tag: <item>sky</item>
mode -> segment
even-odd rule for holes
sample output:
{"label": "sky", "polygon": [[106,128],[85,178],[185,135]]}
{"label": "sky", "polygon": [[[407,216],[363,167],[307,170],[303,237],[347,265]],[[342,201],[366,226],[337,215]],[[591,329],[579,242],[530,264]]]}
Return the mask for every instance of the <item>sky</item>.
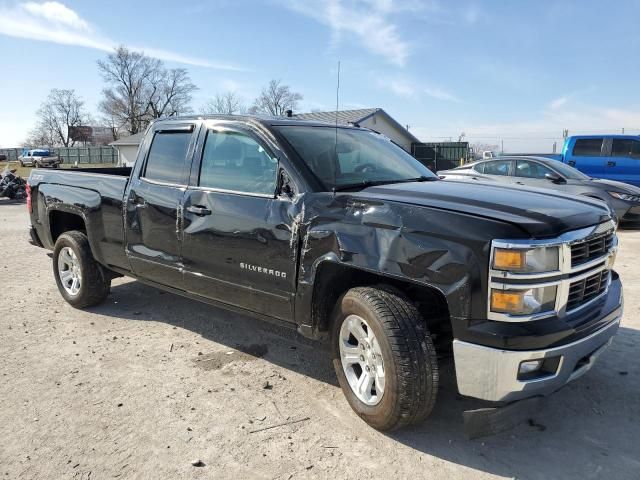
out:
{"label": "sky", "polygon": [[192,98],[195,112],[217,93],[233,90],[249,104],[270,79],[280,79],[304,96],[298,111],[335,110],[337,65],[340,60],[339,109],[382,107],[422,141],[457,140],[463,132],[467,141],[499,146],[507,152],[550,152],[555,141],[560,149],[563,128],[571,133],[640,133],[640,27],[640,1],[584,1],[322,0],[194,0],[187,2],[163,1],[12,1],[0,0],[0,148],[19,146],[35,123],[36,111],[52,88],[75,89],[95,118],[104,86],[95,63],[120,43],[163,60],[169,68],[186,68],[199,89]]}

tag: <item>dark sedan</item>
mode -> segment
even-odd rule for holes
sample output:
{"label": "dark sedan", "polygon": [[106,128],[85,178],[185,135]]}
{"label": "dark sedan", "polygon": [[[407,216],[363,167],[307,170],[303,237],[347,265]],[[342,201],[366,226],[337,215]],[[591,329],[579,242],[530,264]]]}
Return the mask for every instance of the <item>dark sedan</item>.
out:
{"label": "dark sedan", "polygon": [[606,202],[616,214],[621,223],[640,223],[640,188],[624,183],[601,179],[595,179],[584,174],[574,168],[555,160],[542,157],[516,157],[502,156],[497,158],[470,163],[457,168],[438,172],[439,177],[449,180],[464,180],[494,182],[498,182],[515,186],[532,187],[550,189],[570,194],[587,196]]}

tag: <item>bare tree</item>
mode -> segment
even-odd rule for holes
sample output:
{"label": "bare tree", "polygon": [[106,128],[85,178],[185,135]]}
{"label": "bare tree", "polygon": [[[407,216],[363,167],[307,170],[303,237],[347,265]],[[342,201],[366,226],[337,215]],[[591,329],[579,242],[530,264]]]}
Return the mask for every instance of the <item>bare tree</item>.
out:
{"label": "bare tree", "polygon": [[84,103],[81,98],[77,96],[74,90],[58,89],[52,89],[47,98],[42,104],[37,113],[38,120],[34,129],[30,134],[27,141],[30,145],[51,146],[62,146],[66,147],[73,146],[76,141],[69,136],[69,129],[75,127],[89,123],[90,117],[84,107]]}
{"label": "bare tree", "polygon": [[98,67],[108,87],[103,90],[104,97],[99,106],[100,110],[118,129],[123,128],[131,135],[142,131],[151,119],[190,112],[191,93],[198,88],[192,83],[186,70],[182,69],[167,70],[162,61],[147,56],[140,52],[131,51],[126,46],[120,46],[104,60],[98,60]]}
{"label": "bare tree", "polygon": [[155,77],[149,86],[148,115],[152,119],[189,113],[192,111],[190,105],[192,97],[191,95],[197,88],[191,81],[189,76],[186,70],[181,68],[168,70],[161,69],[157,77]]}
{"label": "bare tree", "polygon": [[247,110],[241,97],[240,97],[234,92],[230,91],[223,94],[217,93],[210,101],[205,104],[201,110],[201,113],[206,115],[211,114],[222,114],[229,115],[244,114]]}
{"label": "bare tree", "polygon": [[264,113],[276,116],[284,116],[287,110],[295,110],[299,103],[303,98],[302,94],[292,91],[288,85],[283,85],[281,80],[271,80],[267,87],[263,88],[260,95],[256,98],[253,105],[250,110],[250,113]]}

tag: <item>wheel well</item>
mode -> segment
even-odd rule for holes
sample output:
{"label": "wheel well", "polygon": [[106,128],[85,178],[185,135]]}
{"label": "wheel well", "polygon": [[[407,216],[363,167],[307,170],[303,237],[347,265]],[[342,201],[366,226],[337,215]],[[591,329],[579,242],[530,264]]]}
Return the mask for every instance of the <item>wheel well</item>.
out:
{"label": "wheel well", "polygon": [[54,244],[58,237],[62,234],[68,231],[75,230],[86,232],[86,226],[83,218],[79,215],[61,211],[52,211],[49,216],[49,222],[52,240]]}
{"label": "wheel well", "polygon": [[333,308],[341,295],[351,288],[359,286],[378,286],[392,290],[403,296],[407,297],[418,309],[424,319],[431,333],[446,337],[451,337],[451,325],[447,301],[443,294],[435,288],[392,278],[331,262],[325,262],[320,264],[315,276],[315,282],[312,300],[312,320],[319,332],[326,332],[330,327],[330,321]]}

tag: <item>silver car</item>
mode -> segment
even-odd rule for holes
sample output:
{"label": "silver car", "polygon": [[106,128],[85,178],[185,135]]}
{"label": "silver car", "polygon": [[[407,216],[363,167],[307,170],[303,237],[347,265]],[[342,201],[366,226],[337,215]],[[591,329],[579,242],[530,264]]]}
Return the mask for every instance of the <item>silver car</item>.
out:
{"label": "silver car", "polygon": [[550,189],[573,195],[582,195],[601,200],[608,204],[615,213],[621,223],[640,223],[640,188],[624,183],[601,179],[594,179],[559,161],[543,157],[516,157],[502,156],[497,158],[484,160],[467,164],[450,170],[439,171],[437,175],[447,180],[460,180],[504,183],[516,187],[532,187]]}

